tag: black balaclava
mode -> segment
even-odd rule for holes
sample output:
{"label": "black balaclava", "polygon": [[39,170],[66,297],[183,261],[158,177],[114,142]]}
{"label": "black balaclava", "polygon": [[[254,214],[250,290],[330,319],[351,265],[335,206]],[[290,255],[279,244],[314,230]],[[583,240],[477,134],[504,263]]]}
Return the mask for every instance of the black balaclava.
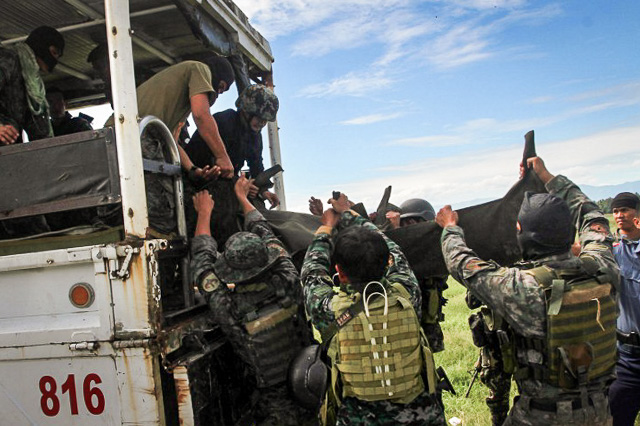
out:
{"label": "black balaclava", "polygon": [[64,38],[58,31],[51,27],[45,26],[41,26],[32,31],[26,40],[26,44],[32,49],[36,57],[41,59],[45,63],[50,73],[54,68],[58,61],[51,53],[49,49],[50,46],[55,46],[61,57],[65,46]]}
{"label": "black balaclava", "polygon": [[635,194],[628,192],[622,192],[615,196],[611,204],[611,209],[625,207],[635,210],[639,210],[640,202],[640,198]]}
{"label": "black balaclava", "polygon": [[202,61],[209,67],[212,75],[212,85],[216,92],[220,81],[225,81],[227,84],[227,89],[229,89],[235,80],[235,76],[233,68],[230,62],[225,57],[214,55]]}
{"label": "black balaclava", "polygon": [[568,206],[563,200],[553,195],[544,193],[536,194],[525,192],[524,197],[518,216],[518,221],[521,228],[517,236],[518,241],[524,260],[531,260],[555,254],[561,254],[567,252],[570,248],[575,235],[575,230]]}

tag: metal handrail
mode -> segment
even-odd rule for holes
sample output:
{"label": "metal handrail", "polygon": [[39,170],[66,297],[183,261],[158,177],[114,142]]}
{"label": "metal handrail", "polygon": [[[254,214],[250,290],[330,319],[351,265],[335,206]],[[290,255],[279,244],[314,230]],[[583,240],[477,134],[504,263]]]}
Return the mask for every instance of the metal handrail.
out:
{"label": "metal handrail", "polygon": [[[181,166],[179,151],[176,143],[171,132],[163,121],[156,117],[150,115],[144,117],[139,123],[141,137],[149,125],[160,132],[160,139],[170,153],[170,157],[168,164],[175,166]],[[187,234],[186,222],[183,205],[184,205],[184,194],[181,176],[173,176],[175,201],[176,203],[176,216],[179,235],[186,238]],[[172,174],[167,172],[157,171],[159,173],[172,176]]]}
{"label": "metal handrail", "polygon": [[[178,147],[171,132],[163,121],[156,117],[150,115],[144,117],[140,122],[139,126],[141,138],[147,127],[151,126],[160,132],[160,140],[168,149],[170,156],[169,162],[165,163],[168,165],[181,167],[180,157]],[[184,195],[182,179],[180,173],[176,174],[171,171],[171,167],[166,167],[167,171],[162,168],[153,172],[167,175],[173,178],[176,210],[176,215],[178,230],[178,234],[186,240],[187,236],[187,231],[184,204]],[[194,306],[195,302],[195,298],[193,286],[190,281],[189,266],[189,259],[186,257],[182,259],[182,273],[183,293],[186,307]]]}

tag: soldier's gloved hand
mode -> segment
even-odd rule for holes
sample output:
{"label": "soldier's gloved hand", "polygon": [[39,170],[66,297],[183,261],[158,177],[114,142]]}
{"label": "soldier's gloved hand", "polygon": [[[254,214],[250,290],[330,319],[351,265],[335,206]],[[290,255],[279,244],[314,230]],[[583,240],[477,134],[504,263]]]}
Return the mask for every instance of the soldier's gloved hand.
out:
{"label": "soldier's gloved hand", "polygon": [[458,215],[456,211],[452,210],[451,205],[446,205],[439,210],[436,216],[435,220],[437,224],[443,228],[450,226],[456,226],[458,222]]}

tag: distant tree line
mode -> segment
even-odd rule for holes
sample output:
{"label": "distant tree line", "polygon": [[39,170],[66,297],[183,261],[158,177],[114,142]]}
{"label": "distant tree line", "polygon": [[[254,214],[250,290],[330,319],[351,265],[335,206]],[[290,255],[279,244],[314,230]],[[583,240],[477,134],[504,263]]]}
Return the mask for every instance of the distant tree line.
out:
{"label": "distant tree line", "polygon": [[[602,199],[596,202],[600,209],[605,213],[612,213],[611,202],[612,204],[613,198],[614,197],[608,197],[610,198]],[[640,196],[640,195],[637,191],[635,194],[639,196]]]}

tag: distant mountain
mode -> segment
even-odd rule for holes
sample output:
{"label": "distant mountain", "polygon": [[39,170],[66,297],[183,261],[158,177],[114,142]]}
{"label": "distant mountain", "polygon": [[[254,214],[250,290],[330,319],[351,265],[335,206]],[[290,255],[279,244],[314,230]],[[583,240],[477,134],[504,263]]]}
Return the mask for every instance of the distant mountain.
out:
{"label": "distant mountain", "polygon": [[596,201],[612,197],[621,192],[627,192],[640,193],[640,181],[636,181],[613,185],[593,186],[589,185],[579,185],[582,191],[593,200]]}

